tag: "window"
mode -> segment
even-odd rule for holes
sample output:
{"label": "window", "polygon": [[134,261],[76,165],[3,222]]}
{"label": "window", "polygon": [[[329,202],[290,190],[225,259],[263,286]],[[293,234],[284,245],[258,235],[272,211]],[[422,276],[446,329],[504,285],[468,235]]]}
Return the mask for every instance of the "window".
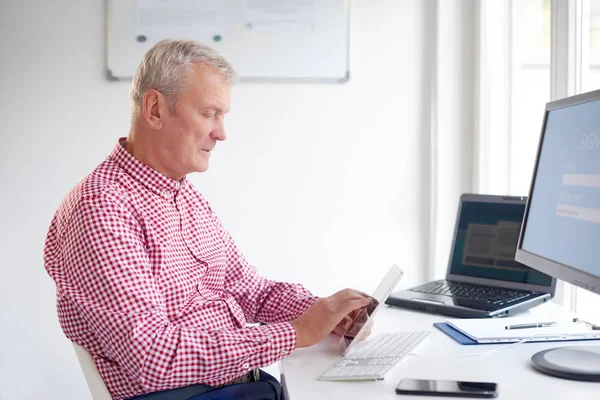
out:
{"label": "window", "polygon": [[[479,191],[523,195],[528,193],[543,120],[545,103],[552,100],[600,88],[600,0],[482,0],[482,40],[482,87],[487,88],[480,97],[480,109],[487,111],[480,114],[480,146],[479,165],[481,178],[478,184]],[[557,301],[593,320],[600,305],[600,296],[565,284],[557,292]]]}
{"label": "window", "polygon": [[[582,69],[581,85],[584,92],[593,90],[600,89],[600,0],[590,0],[589,15],[589,46],[583,45],[582,56],[583,60],[589,60]],[[586,46],[588,54],[586,54]],[[585,28],[585,23],[582,27]]]}
{"label": "window", "polygon": [[[600,89],[600,0],[589,0],[589,8],[583,1],[582,14],[582,22],[581,27],[582,31],[581,56],[581,74],[580,79],[581,91],[585,92]],[[600,323],[599,319],[599,315],[597,311],[600,306],[600,295],[595,294],[585,290],[577,289],[575,297],[575,310],[584,318],[588,318],[595,323]]]}

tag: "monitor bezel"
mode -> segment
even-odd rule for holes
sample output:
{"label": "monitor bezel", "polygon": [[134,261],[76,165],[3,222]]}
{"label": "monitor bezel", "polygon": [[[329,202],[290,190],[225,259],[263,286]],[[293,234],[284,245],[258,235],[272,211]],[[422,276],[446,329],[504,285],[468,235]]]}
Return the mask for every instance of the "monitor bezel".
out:
{"label": "monitor bezel", "polygon": [[575,285],[595,293],[600,294],[600,276],[596,276],[589,273],[547,258],[537,254],[524,250],[522,246],[528,218],[530,205],[533,197],[533,193],[538,170],[540,157],[545,135],[548,116],[551,111],[593,101],[600,100],[600,89],[547,103],[546,105],[538,147],[533,171],[523,220],[521,227],[515,260],[521,263],[553,277]]}

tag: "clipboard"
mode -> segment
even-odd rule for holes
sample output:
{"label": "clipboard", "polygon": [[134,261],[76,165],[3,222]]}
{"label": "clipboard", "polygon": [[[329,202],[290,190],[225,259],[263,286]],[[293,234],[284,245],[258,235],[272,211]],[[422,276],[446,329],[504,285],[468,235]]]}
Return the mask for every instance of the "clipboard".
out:
{"label": "clipboard", "polygon": [[[432,323],[434,326],[457,342],[462,345],[479,345],[511,343],[516,343],[520,340],[500,340],[493,342],[485,342],[481,343],[469,337],[451,326],[445,322]],[[597,335],[584,338],[574,337],[552,338],[532,338],[524,343],[549,342],[581,341],[600,340],[600,333]]]}

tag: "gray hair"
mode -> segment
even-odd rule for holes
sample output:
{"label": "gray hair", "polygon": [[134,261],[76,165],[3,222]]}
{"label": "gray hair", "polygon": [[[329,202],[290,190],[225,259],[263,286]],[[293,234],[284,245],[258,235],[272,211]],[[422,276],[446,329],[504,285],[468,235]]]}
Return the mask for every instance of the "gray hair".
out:
{"label": "gray hair", "polygon": [[212,67],[222,74],[231,85],[236,79],[235,72],[230,64],[212,48],[192,40],[163,40],[154,45],[145,55],[134,75],[130,91],[130,97],[132,113],[132,121],[136,121],[141,113],[142,102],[144,93],[150,89],[156,89],[164,95],[171,112],[175,112],[175,106],[179,95],[189,83],[190,74],[194,63],[204,63]]}

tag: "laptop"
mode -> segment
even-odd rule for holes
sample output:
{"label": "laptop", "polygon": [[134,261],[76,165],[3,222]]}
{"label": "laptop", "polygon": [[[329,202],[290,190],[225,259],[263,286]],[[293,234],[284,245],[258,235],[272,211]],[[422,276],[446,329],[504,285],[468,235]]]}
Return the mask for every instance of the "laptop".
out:
{"label": "laptop", "polygon": [[396,292],[388,297],[385,304],[401,307],[465,318],[505,317],[525,310],[550,300],[555,294],[556,279],[515,261],[514,257],[526,204],[526,197],[520,197],[468,194],[463,194],[460,199],[446,276],[444,280],[433,281],[411,289]]}

